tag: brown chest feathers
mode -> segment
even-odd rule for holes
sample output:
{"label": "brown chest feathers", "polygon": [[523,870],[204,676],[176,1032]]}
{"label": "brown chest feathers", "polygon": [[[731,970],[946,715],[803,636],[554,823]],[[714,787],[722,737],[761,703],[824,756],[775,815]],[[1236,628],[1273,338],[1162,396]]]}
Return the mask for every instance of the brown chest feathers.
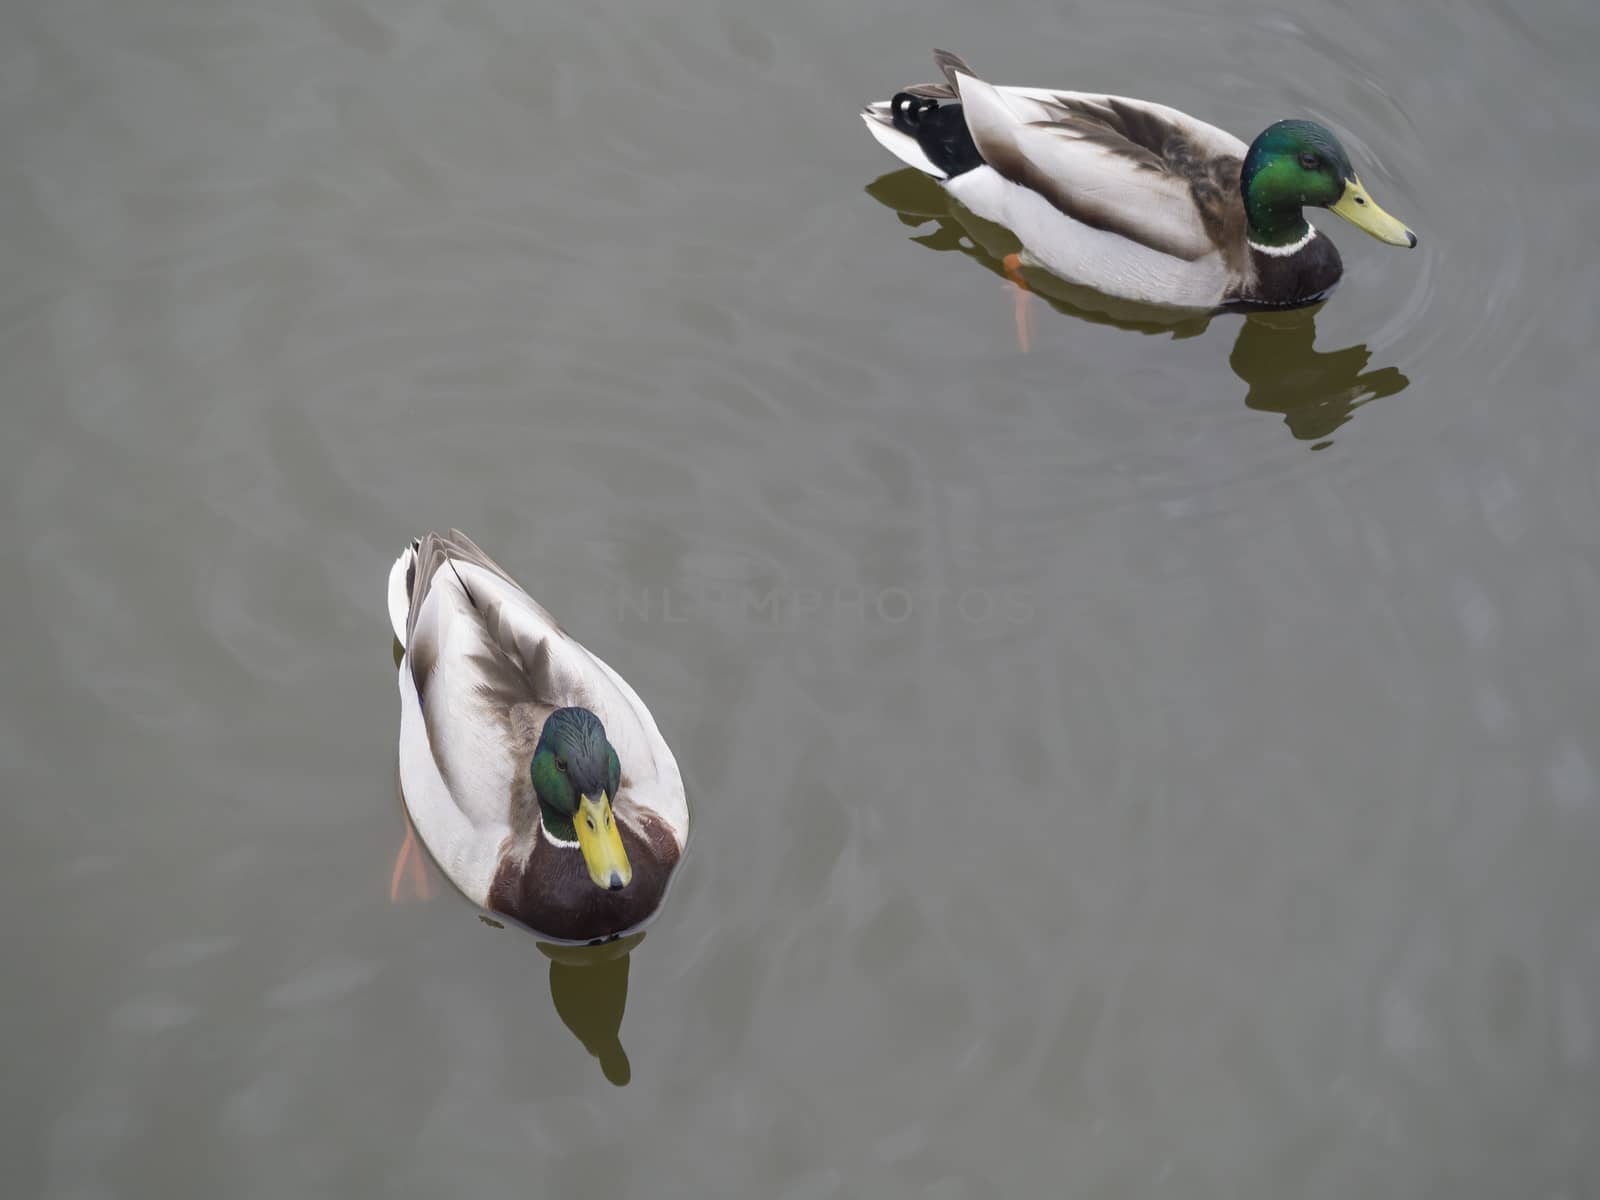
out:
{"label": "brown chest feathers", "polygon": [[628,887],[614,893],[594,885],[579,848],[554,844],[539,832],[525,861],[502,861],[490,887],[487,906],[530,927],[534,932],[559,940],[578,942],[603,940],[625,933],[649,919],[659,908],[681,853],[667,826],[652,814],[644,813],[617,824],[633,873]]}

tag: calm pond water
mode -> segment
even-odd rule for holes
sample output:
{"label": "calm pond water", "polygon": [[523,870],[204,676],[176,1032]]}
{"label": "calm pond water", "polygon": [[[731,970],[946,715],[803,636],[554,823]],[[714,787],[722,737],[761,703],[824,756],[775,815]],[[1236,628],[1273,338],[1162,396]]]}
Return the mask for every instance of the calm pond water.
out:
{"label": "calm pond water", "polygon": [[[1600,231],[1600,12],[1590,0],[963,4],[452,0],[49,0],[0,16],[0,338],[7,412],[0,481],[11,552],[0,723],[8,957],[3,1144],[11,1196],[1146,1197],[1582,1197],[1600,1194],[1600,440],[1594,378]],[[626,957],[554,963],[523,933],[492,928],[455,895],[391,906],[398,701],[382,588],[406,537],[454,523],[478,539],[647,698],[684,769],[697,829],[669,908]],[[1422,238],[1404,253],[1321,216],[1348,263],[1344,285],[1319,312],[1142,329],[1036,299],[1033,349],[1017,352],[1010,289],[945,208],[864,133],[858,106],[933,75],[931,46],[953,48],[996,81],[1124,91],[1177,105],[1249,137],[1274,118],[1311,115],[1339,131],[1373,194]]]}

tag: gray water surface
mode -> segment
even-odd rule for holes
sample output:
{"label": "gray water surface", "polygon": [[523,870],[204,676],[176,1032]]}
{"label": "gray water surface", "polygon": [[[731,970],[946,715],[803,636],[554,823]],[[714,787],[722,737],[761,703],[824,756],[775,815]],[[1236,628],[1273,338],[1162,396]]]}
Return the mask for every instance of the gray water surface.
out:
{"label": "gray water surface", "polygon": [[[1595,393],[1600,15],[1590,0],[989,4],[435,0],[49,0],[0,15],[0,501],[9,533],[0,742],[6,809],[5,1178],[15,1197],[1265,1197],[1600,1196],[1600,416]],[[398,701],[383,579],[408,536],[452,524],[467,530],[642,693],[678,754],[696,822],[692,848],[664,915],[624,959],[558,963],[452,894],[391,906]],[[933,75],[931,47],[956,49],[993,79],[1147,95],[1249,136],[1278,117],[1313,116],[1339,131],[1373,196],[1422,238],[1400,252],[1320,214],[1348,264],[1342,288],[1317,312],[1144,329],[1036,300],[1032,350],[1017,351],[1010,285],[859,124],[858,106]]]}

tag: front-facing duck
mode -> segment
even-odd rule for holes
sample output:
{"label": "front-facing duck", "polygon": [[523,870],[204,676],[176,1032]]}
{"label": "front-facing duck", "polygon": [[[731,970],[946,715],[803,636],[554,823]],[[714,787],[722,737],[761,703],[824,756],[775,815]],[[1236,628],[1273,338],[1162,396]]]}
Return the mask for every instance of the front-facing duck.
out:
{"label": "front-facing duck", "polygon": [[618,937],[641,926],[658,911],[687,841],[688,811],[678,766],[648,709],[622,677],[575,640],[502,569],[465,535],[453,529],[449,535],[428,534],[410,544],[389,573],[388,607],[395,635],[403,648],[398,679],[402,702],[398,765],[404,802],[414,828],[441,869],[469,899],[556,941],[589,942]]}

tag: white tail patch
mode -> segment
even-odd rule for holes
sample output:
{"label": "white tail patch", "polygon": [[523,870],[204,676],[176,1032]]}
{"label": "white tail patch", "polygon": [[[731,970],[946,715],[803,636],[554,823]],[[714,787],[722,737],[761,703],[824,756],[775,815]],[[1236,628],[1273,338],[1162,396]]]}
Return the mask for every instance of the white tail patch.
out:
{"label": "white tail patch", "polygon": [[860,114],[869,131],[878,142],[907,164],[937,179],[946,179],[946,173],[932,163],[914,138],[893,126],[888,104],[880,102]]}
{"label": "white tail patch", "polygon": [[395,638],[403,645],[405,644],[410,602],[406,579],[415,561],[415,550],[409,545],[392,566],[388,582],[387,605]]}

